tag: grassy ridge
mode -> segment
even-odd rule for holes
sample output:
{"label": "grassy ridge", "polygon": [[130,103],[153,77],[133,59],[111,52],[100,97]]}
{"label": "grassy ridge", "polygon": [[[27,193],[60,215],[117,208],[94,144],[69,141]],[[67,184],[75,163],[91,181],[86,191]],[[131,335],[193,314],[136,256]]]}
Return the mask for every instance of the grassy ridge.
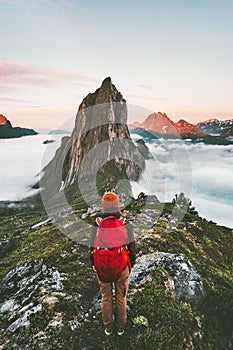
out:
{"label": "grassy ridge", "polygon": [[[31,229],[33,225],[48,218],[40,205],[32,207],[28,206],[13,209],[1,208],[0,224],[1,228],[0,238],[10,241],[1,245],[0,280],[12,269],[33,259],[43,259],[48,266],[57,268],[64,278],[64,291],[70,298],[59,297],[57,303],[49,307],[44,304],[42,310],[30,316],[31,325],[27,329],[22,328],[13,333],[5,331],[10,321],[6,320],[0,322],[0,335],[2,348],[13,349],[16,343],[18,349],[85,349],[127,349],[175,349],[230,349],[232,345],[233,303],[232,245],[233,241],[232,230],[220,226],[201,218],[194,212],[188,212],[175,230],[167,230],[168,223],[167,219],[172,211],[174,204],[169,203],[164,206],[163,213],[154,228],[138,239],[137,248],[139,255],[160,251],[185,254],[193,264],[202,277],[207,295],[203,303],[197,306],[177,301],[167,286],[167,282],[171,276],[163,269],[158,269],[152,273],[146,283],[139,285],[129,293],[129,311],[126,335],[121,338],[114,335],[108,338],[104,336],[101,321],[101,315],[90,310],[91,303],[98,291],[98,284],[89,264],[88,248],[75,243],[59,232],[56,226],[50,223]],[[81,326],[75,330],[71,330],[69,322],[75,318],[82,321]],[[50,327],[49,322],[55,318],[62,319],[62,327]],[[138,210],[137,201],[133,201],[127,213]],[[6,300],[8,296],[1,292],[1,300]],[[78,209],[78,199],[73,203],[73,207]],[[92,218],[88,216],[87,221],[91,221],[96,214],[92,214]]]}

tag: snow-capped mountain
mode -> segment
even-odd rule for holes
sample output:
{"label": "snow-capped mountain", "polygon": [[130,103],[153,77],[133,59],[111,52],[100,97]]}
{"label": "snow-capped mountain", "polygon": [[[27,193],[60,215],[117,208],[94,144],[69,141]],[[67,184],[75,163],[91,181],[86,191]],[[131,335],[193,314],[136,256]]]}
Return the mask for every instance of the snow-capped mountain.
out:
{"label": "snow-capped mountain", "polygon": [[203,122],[198,123],[196,126],[204,132],[208,134],[215,135],[220,135],[224,133],[233,126],[233,119],[227,120],[222,121],[214,118],[212,119],[210,119]]}

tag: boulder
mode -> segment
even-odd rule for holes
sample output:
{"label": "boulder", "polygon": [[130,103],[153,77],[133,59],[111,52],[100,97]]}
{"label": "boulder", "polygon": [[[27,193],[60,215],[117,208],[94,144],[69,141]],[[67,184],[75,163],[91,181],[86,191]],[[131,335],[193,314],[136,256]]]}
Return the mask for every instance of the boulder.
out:
{"label": "boulder", "polygon": [[2,281],[1,286],[1,294],[5,300],[0,305],[0,318],[10,321],[7,330],[13,332],[22,327],[28,327],[30,324],[30,315],[39,312],[45,303],[52,300],[54,301],[57,296],[66,295],[65,293],[60,293],[63,289],[62,278],[59,272],[53,267],[48,268],[44,263],[42,259],[38,260],[33,260],[17,267],[9,272]]}
{"label": "boulder", "polygon": [[168,271],[173,279],[174,283],[174,293],[177,299],[188,302],[192,304],[196,304],[200,303],[203,299],[205,295],[203,284],[201,277],[198,273],[195,268],[192,264],[187,258],[184,254],[174,254],[162,252],[157,252],[152,254],[142,256],[138,258],[130,276],[130,286],[133,287],[137,282],[141,281],[146,278],[151,271],[157,269],[155,268],[161,267]]}
{"label": "boulder", "polygon": [[144,140],[142,139],[140,139],[136,141],[136,144],[140,153],[141,153],[144,158],[144,159],[148,160],[149,159],[153,159],[153,156],[149,149],[146,145]]}

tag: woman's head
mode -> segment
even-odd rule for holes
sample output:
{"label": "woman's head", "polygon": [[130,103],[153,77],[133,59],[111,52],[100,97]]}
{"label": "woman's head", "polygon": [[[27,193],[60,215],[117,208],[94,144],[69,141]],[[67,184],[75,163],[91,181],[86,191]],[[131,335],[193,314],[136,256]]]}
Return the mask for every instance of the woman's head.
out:
{"label": "woman's head", "polygon": [[120,204],[118,195],[112,192],[107,192],[109,193],[104,194],[102,198],[102,209],[104,213],[112,213],[119,212],[120,210]]}

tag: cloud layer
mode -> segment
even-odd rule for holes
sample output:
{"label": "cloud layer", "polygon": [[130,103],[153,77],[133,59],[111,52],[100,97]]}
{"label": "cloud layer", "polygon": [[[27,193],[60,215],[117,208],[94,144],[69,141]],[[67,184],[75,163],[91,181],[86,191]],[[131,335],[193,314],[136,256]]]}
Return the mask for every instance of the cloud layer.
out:
{"label": "cloud layer", "polygon": [[198,144],[184,143],[181,141],[156,140],[153,144],[147,144],[155,159],[147,161],[147,166],[145,174],[140,183],[133,185],[135,195],[142,191],[156,195],[162,201],[171,201],[176,193],[184,192],[186,196],[190,198],[201,216],[227,226],[233,227],[232,209],[233,207],[233,183],[232,179],[233,159],[233,146],[222,146]]}
{"label": "cloud layer", "polygon": [[[142,191],[146,193],[155,194],[162,201],[171,201],[176,193],[183,192],[190,198],[201,216],[218,223],[229,227],[233,227],[233,219],[232,215],[233,201],[233,183],[232,178],[233,156],[233,146],[221,146],[185,143],[181,141],[155,140],[154,144],[148,144],[150,150],[154,157],[154,160],[147,160],[146,170],[142,179],[139,184],[133,184],[133,188],[135,196]],[[51,137],[46,135],[37,135],[20,139],[0,140],[1,167],[0,178],[0,200],[20,200],[36,192],[35,190],[31,190],[30,186],[38,180],[37,175],[45,165],[53,156],[60,143],[61,135],[53,135],[52,138],[57,141],[46,146],[42,142]],[[136,139],[138,139],[138,135],[131,135]]]}
{"label": "cloud layer", "polygon": [[[32,190],[31,186],[36,183],[39,179],[38,175],[42,168],[43,167],[42,162],[43,157],[46,147],[43,143],[44,140],[51,138],[51,136],[45,135],[37,135],[35,136],[24,137],[20,139],[1,139],[0,142],[1,166],[0,179],[0,200],[8,200],[12,201],[16,200],[20,200],[37,192],[37,190]],[[55,143],[50,144],[53,151],[50,155],[51,158],[60,144],[61,135],[53,135],[52,139],[56,139]]]}

